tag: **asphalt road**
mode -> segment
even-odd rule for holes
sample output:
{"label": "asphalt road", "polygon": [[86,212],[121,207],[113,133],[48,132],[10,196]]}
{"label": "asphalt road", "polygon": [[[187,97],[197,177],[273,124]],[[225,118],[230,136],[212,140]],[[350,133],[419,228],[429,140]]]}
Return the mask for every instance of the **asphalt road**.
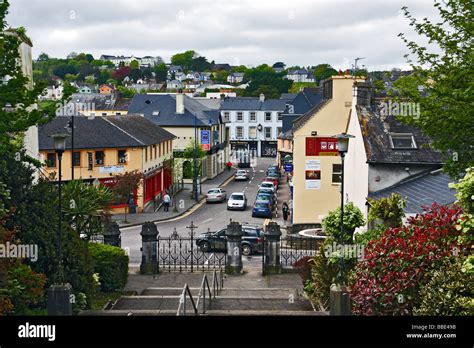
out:
{"label": "asphalt road", "polygon": [[[265,218],[252,218],[251,211],[259,185],[265,176],[265,170],[271,165],[275,163],[275,158],[258,158],[255,167],[249,168],[250,174],[249,181],[243,181],[239,182],[231,181],[228,185],[223,188],[226,192],[228,197],[234,192],[245,192],[248,202],[248,206],[246,211],[227,211],[227,202],[221,203],[204,204],[192,213],[181,217],[171,221],[158,222],[156,223],[160,236],[168,236],[172,234],[175,227],[179,235],[185,237],[189,236],[189,230],[185,227],[190,225],[191,221],[199,227],[195,230],[195,235],[205,232],[209,229],[212,231],[217,231],[227,226],[231,219],[241,223],[245,222],[250,224],[263,225]],[[141,263],[141,254],[140,249],[141,245],[140,226],[130,227],[121,228],[122,247],[128,251],[130,258],[130,263],[135,265]],[[259,256],[248,258],[244,257],[245,261],[258,265],[261,259]]]}

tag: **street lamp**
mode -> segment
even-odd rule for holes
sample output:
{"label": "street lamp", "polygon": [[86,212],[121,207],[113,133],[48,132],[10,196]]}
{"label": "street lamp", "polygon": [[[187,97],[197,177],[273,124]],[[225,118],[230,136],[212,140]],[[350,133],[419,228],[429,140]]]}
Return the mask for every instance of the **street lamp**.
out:
{"label": "street lamp", "polygon": [[48,315],[71,315],[72,313],[70,298],[71,286],[68,284],[64,284],[64,275],[62,255],[62,191],[61,193],[62,185],[62,156],[66,148],[66,139],[69,135],[62,133],[59,133],[51,135],[54,145],[53,145],[58,157],[58,174],[59,178],[58,185],[58,206],[59,218],[57,244],[58,244],[58,270],[55,283],[48,290]]}
{"label": "street lamp", "polygon": [[[336,135],[338,143],[338,150],[341,157],[341,201],[340,232],[340,244],[343,245],[344,243],[344,225],[343,221],[344,217],[344,162],[345,156],[348,150],[349,143],[349,139],[354,137],[354,136],[344,133]],[[339,284],[344,284],[344,264],[342,254],[340,260]]]}
{"label": "street lamp", "polygon": [[195,132],[194,143],[194,174],[193,183],[195,194],[195,200],[197,203],[199,199],[198,186],[197,181],[198,179],[197,174],[198,176],[197,170],[198,172],[197,157],[197,139],[198,135],[197,124],[197,113],[195,113],[194,116],[194,128]]}
{"label": "street lamp", "polygon": [[[330,315],[350,315],[350,302],[349,295],[345,286],[344,271],[344,261],[343,254],[341,251],[340,260],[340,267],[337,284],[332,284],[330,291]],[[337,138],[338,150],[341,157],[341,200],[340,233],[340,247],[342,248],[344,244],[344,159],[348,149],[349,143],[349,139],[354,138],[354,136],[344,133],[334,136]]]}

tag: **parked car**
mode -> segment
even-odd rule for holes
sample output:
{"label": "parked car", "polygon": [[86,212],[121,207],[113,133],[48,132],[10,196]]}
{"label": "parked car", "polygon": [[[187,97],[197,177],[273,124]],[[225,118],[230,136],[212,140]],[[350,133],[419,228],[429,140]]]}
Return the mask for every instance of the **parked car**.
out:
{"label": "parked car", "polygon": [[226,195],[226,191],[221,189],[222,188],[213,188],[208,191],[206,195],[206,202],[210,203],[213,202],[223,202],[225,201],[227,197]]}
{"label": "parked car", "polygon": [[237,170],[237,171],[234,176],[234,180],[237,181],[244,181],[248,180],[249,176],[247,171],[245,170]]}
{"label": "parked car", "polygon": [[257,191],[257,195],[259,195],[261,193],[266,194],[270,194],[276,202],[277,198],[277,197],[274,191],[274,190],[267,188],[261,188]]}
{"label": "parked car", "polygon": [[227,203],[227,209],[230,210],[246,210],[247,206],[247,199],[244,192],[235,192],[231,194]]}
{"label": "parked car", "polygon": [[276,189],[273,183],[271,182],[262,182],[259,187],[258,189],[260,190],[260,189],[264,188],[273,190],[273,192],[276,192]]}
{"label": "parked car", "polygon": [[274,209],[276,205],[276,200],[274,199],[272,194],[264,193],[259,193],[261,194],[257,194],[255,201],[256,202],[270,202],[272,208]]}
{"label": "parked car", "polygon": [[[263,231],[261,227],[253,225],[242,224],[242,230],[243,234],[242,239],[242,254],[246,256],[263,251]],[[196,244],[203,252],[220,251],[226,251],[227,245],[226,229],[223,229],[217,232],[207,232],[197,236],[196,239]]]}
{"label": "parked car", "polygon": [[279,168],[276,165],[274,166],[269,167],[266,171],[266,175],[273,174],[275,174],[279,176],[281,175]]}
{"label": "parked car", "polygon": [[252,212],[252,217],[259,217],[272,218],[273,216],[270,202],[256,201],[253,207]]}
{"label": "parked car", "polygon": [[268,175],[264,181],[267,182],[273,182],[273,183],[276,189],[278,187],[279,183],[279,179],[276,177],[270,177]]}
{"label": "parked car", "polygon": [[[260,185],[260,187],[271,187],[272,185],[276,193],[278,186],[274,181],[270,181],[264,180]],[[270,185],[271,183],[271,186]]]}

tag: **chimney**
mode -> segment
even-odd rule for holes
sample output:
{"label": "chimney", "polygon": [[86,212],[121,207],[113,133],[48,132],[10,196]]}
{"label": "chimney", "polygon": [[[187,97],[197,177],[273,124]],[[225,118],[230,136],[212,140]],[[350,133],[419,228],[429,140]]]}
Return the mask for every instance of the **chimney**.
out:
{"label": "chimney", "polygon": [[184,95],[181,90],[180,89],[176,95],[176,113],[179,114],[184,114]]}
{"label": "chimney", "polygon": [[259,98],[261,102],[264,102],[265,100],[265,96],[262,92],[262,94],[260,94],[260,98]]}
{"label": "chimney", "polygon": [[358,82],[356,81],[353,86],[355,94],[356,100],[357,105],[365,106],[366,107],[370,107],[371,103],[372,96],[373,90],[372,92],[373,87],[371,86],[370,82]]}

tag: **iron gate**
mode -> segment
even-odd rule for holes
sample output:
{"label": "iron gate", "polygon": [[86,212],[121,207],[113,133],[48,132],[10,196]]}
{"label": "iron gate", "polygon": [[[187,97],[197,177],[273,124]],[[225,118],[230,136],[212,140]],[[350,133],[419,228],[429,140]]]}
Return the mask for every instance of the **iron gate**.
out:
{"label": "iron gate", "polygon": [[196,244],[194,238],[190,237],[180,237],[177,233],[173,233],[170,237],[163,237],[159,236],[157,239],[157,259],[160,272],[183,272],[208,271],[217,270],[225,266],[226,260],[226,254],[222,252],[203,252]]}
{"label": "iron gate", "polygon": [[[282,269],[294,269],[294,264],[305,257],[314,257],[319,251],[321,240],[296,236],[287,235],[286,237],[281,236],[279,242],[280,265]],[[262,274],[265,274],[265,262],[267,251],[267,247],[269,244],[264,237],[264,246],[262,256]]]}

